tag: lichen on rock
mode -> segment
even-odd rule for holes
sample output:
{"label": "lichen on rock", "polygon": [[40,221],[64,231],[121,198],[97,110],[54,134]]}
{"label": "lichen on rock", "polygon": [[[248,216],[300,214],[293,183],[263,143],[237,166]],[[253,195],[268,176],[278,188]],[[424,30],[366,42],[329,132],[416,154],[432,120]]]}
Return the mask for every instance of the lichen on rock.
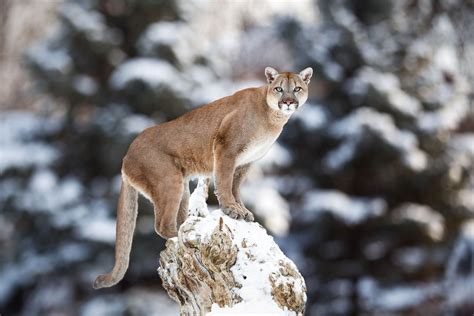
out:
{"label": "lichen on rock", "polygon": [[[181,315],[214,315],[228,312],[255,313],[261,312],[277,315],[303,315],[306,301],[306,289],[304,280],[292,261],[283,254],[273,239],[259,223],[235,220],[216,210],[210,213],[205,210],[200,210],[201,216],[190,216],[181,226],[177,237],[167,240],[166,248],[161,254],[159,271],[164,287],[172,298],[180,304]],[[207,195],[206,183],[201,181],[191,200],[200,203],[201,209]],[[197,209],[192,204],[189,209]]]}
{"label": "lichen on rock", "polygon": [[[287,261],[280,260],[279,265],[280,266],[279,273],[275,272],[272,272],[269,277],[270,283],[271,281],[273,299],[277,302],[278,306],[283,309],[286,307],[290,310],[302,315],[304,311],[306,296],[298,295],[301,290],[296,282],[301,276],[294,266]],[[306,291],[305,287],[303,291]]]}

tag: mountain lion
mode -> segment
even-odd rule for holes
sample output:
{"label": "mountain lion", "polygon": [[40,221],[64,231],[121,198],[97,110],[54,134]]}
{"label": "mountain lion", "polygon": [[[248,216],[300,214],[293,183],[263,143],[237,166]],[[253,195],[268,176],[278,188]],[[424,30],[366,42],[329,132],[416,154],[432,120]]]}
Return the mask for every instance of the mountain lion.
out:
{"label": "mountain lion", "polygon": [[189,194],[189,179],[194,176],[205,175],[213,175],[218,201],[223,212],[232,218],[253,221],[255,217],[243,204],[240,198],[239,189],[251,163],[263,157],[280,134],[289,117],[308,99],[308,86],[313,72],[312,68],[306,68],[298,74],[287,72],[279,73],[271,67],[266,67],[265,72],[268,84],[261,87],[245,89],[201,107],[195,109],[172,121],[146,129],[132,142],[122,164],[122,182],[117,212],[115,266],[110,273],[98,276],[94,283],[96,289],[113,286],[122,279],[127,269],[137,214],[137,200],[139,192],[154,204],[156,232],[164,238],[176,237],[178,227],[187,218]]}

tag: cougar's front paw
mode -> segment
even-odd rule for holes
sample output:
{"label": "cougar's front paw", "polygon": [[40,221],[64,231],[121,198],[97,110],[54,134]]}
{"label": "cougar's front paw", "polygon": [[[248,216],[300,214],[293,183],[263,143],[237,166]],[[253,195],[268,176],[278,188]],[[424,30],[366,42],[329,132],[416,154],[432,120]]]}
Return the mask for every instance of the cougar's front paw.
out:
{"label": "cougar's front paw", "polygon": [[252,213],[249,211],[244,207],[239,204],[235,203],[234,203],[222,206],[222,211],[227,215],[232,218],[237,219],[244,219],[248,221],[253,221],[254,218]]}
{"label": "cougar's front paw", "polygon": [[246,212],[245,211],[245,215],[244,219],[247,221],[253,221],[255,220],[254,217],[253,213],[244,207],[244,208]]}
{"label": "cougar's front paw", "polygon": [[238,204],[236,203],[230,203],[232,204],[227,204],[222,206],[221,208],[224,214],[225,214],[234,219],[240,219],[244,217],[245,213],[244,209]]}
{"label": "cougar's front paw", "polygon": [[246,208],[242,201],[238,201],[238,203],[244,211],[245,215],[243,218],[247,221],[254,221],[254,217],[253,213]]}

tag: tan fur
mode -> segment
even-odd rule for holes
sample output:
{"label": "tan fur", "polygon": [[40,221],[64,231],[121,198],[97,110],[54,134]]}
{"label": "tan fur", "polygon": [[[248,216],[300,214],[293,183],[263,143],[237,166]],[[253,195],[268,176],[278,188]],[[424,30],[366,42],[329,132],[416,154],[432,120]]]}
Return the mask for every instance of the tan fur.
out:
{"label": "tan fur", "polygon": [[[122,173],[123,180],[117,217],[115,266],[109,274],[99,276],[94,283],[94,288],[110,287],[121,280],[128,266],[129,256],[135,227],[137,191],[153,202],[155,211],[155,231],[164,238],[176,237],[178,226],[186,219],[188,207],[189,193],[188,178],[198,175],[213,175],[219,204],[224,213],[234,218],[249,220],[254,220],[253,214],[247,210],[240,199],[239,190],[251,163],[264,155],[280,134],[284,126],[293,112],[306,101],[308,94],[308,84],[312,74],[312,68],[307,68],[299,74],[289,73],[279,73],[268,66],[265,71],[268,84],[262,87],[245,89],[189,112],[172,121],[146,129],[134,140],[123,160]],[[301,91],[295,92],[295,87],[301,87]]]}

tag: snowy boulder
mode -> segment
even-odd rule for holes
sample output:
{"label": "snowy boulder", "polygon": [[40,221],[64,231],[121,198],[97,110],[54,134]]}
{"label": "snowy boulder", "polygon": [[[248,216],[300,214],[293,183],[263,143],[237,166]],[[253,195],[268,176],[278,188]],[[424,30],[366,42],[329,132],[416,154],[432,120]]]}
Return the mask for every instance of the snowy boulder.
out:
{"label": "snowy boulder", "polygon": [[[228,313],[253,314],[264,313],[270,315],[303,315],[306,301],[306,286],[303,278],[292,261],[285,256],[263,227],[257,223],[233,219],[216,210],[211,212],[198,212],[206,216],[190,216],[181,226],[177,237],[167,240],[166,249],[160,254],[160,266],[158,270],[163,282],[164,287],[172,298],[180,304],[181,315],[219,315]],[[203,189],[196,192],[192,194],[202,193]],[[191,209],[195,208],[192,204]]]}

